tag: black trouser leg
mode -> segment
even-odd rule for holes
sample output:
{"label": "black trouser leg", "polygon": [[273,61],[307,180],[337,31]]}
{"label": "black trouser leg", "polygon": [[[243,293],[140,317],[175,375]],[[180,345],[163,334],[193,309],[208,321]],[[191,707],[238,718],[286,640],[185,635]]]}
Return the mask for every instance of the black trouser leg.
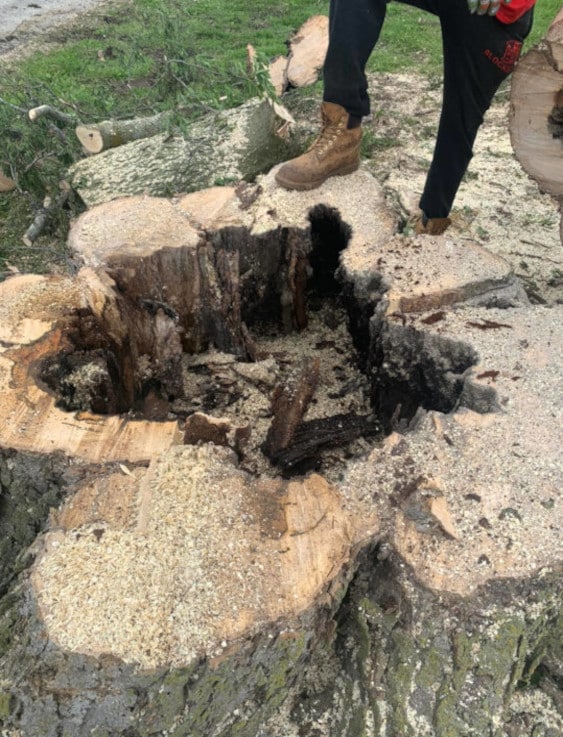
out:
{"label": "black trouser leg", "polygon": [[368,115],[370,110],[367,81],[365,75],[365,67],[379,36],[385,17],[387,0],[331,0],[329,19],[329,46],[324,66],[324,101],[338,104],[344,107],[351,116],[361,117]]}
{"label": "black trouser leg", "polygon": [[[420,204],[427,217],[443,217],[448,216],[459,186],[472,157],[473,144],[480,125],[498,87],[512,70],[523,41],[531,29],[532,10],[514,24],[506,26],[493,17],[470,15],[466,0],[402,0],[407,3],[440,16],[444,54],[444,85],[442,113],[433,158]],[[324,100],[342,105],[353,116],[366,116],[369,110],[365,65],[378,38],[385,18],[386,0],[331,0],[330,10],[329,45],[324,70]]]}
{"label": "black trouser leg", "polygon": [[531,27],[532,17],[531,12],[515,23],[507,26],[493,17],[472,15],[465,12],[467,8],[466,0],[437,0],[442,31],[444,58],[444,79],[442,112],[433,157],[419,206],[428,217],[446,217],[449,213],[459,187],[473,154],[473,146],[478,130],[500,84],[510,74],[518,57],[523,42]]}

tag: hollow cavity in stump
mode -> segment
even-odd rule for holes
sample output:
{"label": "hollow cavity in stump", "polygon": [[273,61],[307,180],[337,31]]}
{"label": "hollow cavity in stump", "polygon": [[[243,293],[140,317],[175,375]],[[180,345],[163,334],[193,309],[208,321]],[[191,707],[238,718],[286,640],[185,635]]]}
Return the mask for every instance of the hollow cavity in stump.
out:
{"label": "hollow cavity in stump", "polygon": [[400,351],[413,370],[389,356],[402,341],[388,340],[393,328],[370,319],[376,305],[356,299],[352,282],[339,266],[340,254],[350,241],[350,229],[335,210],[321,205],[311,210],[309,229],[283,228],[256,237],[243,228],[226,228],[208,235],[203,241],[169,253],[166,249],[142,258],[128,255],[108,263],[87,284],[93,311],[73,314],[66,323],[62,351],[44,361],[38,371],[41,380],[58,396],[61,408],[105,414],[124,413],[153,420],[178,419],[185,427],[185,443],[211,442],[235,449],[242,468],[256,474],[292,474],[318,470],[335,478],[349,459],[370,452],[374,437],[402,422],[408,424],[420,406],[450,410],[462,390],[462,374],[475,358],[461,343],[449,374],[458,378],[444,386],[438,348],[428,351],[408,334]]}

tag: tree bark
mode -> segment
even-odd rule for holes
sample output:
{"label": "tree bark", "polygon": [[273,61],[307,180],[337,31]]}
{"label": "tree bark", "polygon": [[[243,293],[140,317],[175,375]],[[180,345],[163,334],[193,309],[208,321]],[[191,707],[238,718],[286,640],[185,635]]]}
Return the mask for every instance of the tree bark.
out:
{"label": "tree bark", "polygon": [[278,96],[282,96],[289,86],[294,87],[303,87],[316,83],[324,62],[328,45],[328,16],[317,15],[310,18],[293,34],[287,42],[288,48],[288,56],[276,56],[269,64],[270,79]]}
{"label": "tree bark", "polygon": [[280,118],[268,101],[253,100],[236,109],[209,115],[191,124],[183,137],[162,134],[142,138],[87,158],[73,165],[69,171],[69,180],[88,207],[121,197],[145,193],[159,196],[196,191],[210,186],[243,180],[251,181],[259,174],[292,155],[294,148],[292,139],[278,135],[279,129],[287,130],[287,120]]}

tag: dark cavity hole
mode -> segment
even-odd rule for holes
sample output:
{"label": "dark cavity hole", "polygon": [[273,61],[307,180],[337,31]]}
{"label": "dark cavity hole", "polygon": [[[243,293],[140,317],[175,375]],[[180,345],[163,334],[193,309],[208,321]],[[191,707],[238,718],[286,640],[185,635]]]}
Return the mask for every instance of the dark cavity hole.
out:
{"label": "dark cavity hole", "polygon": [[316,469],[338,475],[350,459],[365,454],[382,431],[407,430],[421,408],[449,412],[463,399],[465,372],[478,358],[468,346],[421,332],[378,316],[383,289],[379,279],[359,286],[348,281],[340,265],[340,256],[351,239],[351,230],[334,208],[319,206],[312,209],[308,229],[285,228],[255,236],[243,228],[226,228],[212,234],[195,249],[175,249],[113,265],[109,272],[115,283],[112,307],[97,316],[85,310],[71,316],[64,327],[64,350],[44,361],[38,369],[39,379],[56,395],[62,408],[104,414],[125,413],[154,420],[177,419],[185,424],[185,443],[210,442],[230,445],[238,454],[241,466],[254,473],[272,473],[272,463],[285,476]]}

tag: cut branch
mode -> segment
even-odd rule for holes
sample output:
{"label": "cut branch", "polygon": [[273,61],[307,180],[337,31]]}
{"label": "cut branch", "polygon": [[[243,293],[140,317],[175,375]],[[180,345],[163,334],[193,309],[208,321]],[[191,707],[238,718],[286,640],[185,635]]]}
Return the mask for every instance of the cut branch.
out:
{"label": "cut branch", "polygon": [[96,154],[108,149],[117,147],[132,141],[153,136],[164,131],[169,124],[173,113],[165,112],[148,117],[125,120],[109,120],[94,124],[77,126],[76,134],[80,142],[88,154]]}
{"label": "cut branch", "polygon": [[69,194],[69,190],[65,190],[54,201],[49,195],[45,197],[42,207],[38,210],[32,223],[28,228],[22,238],[23,241],[26,246],[31,246],[36,239],[41,235],[49,219],[55,211],[59,210],[67,199]]}
{"label": "cut branch", "polygon": [[49,105],[42,105],[37,107],[33,108],[28,111],[28,116],[31,121],[34,121],[44,116],[49,116],[65,124],[76,124],[76,117],[64,113]]}
{"label": "cut branch", "polygon": [[8,192],[16,188],[16,182],[12,179],[4,175],[0,169],[0,193]]}

